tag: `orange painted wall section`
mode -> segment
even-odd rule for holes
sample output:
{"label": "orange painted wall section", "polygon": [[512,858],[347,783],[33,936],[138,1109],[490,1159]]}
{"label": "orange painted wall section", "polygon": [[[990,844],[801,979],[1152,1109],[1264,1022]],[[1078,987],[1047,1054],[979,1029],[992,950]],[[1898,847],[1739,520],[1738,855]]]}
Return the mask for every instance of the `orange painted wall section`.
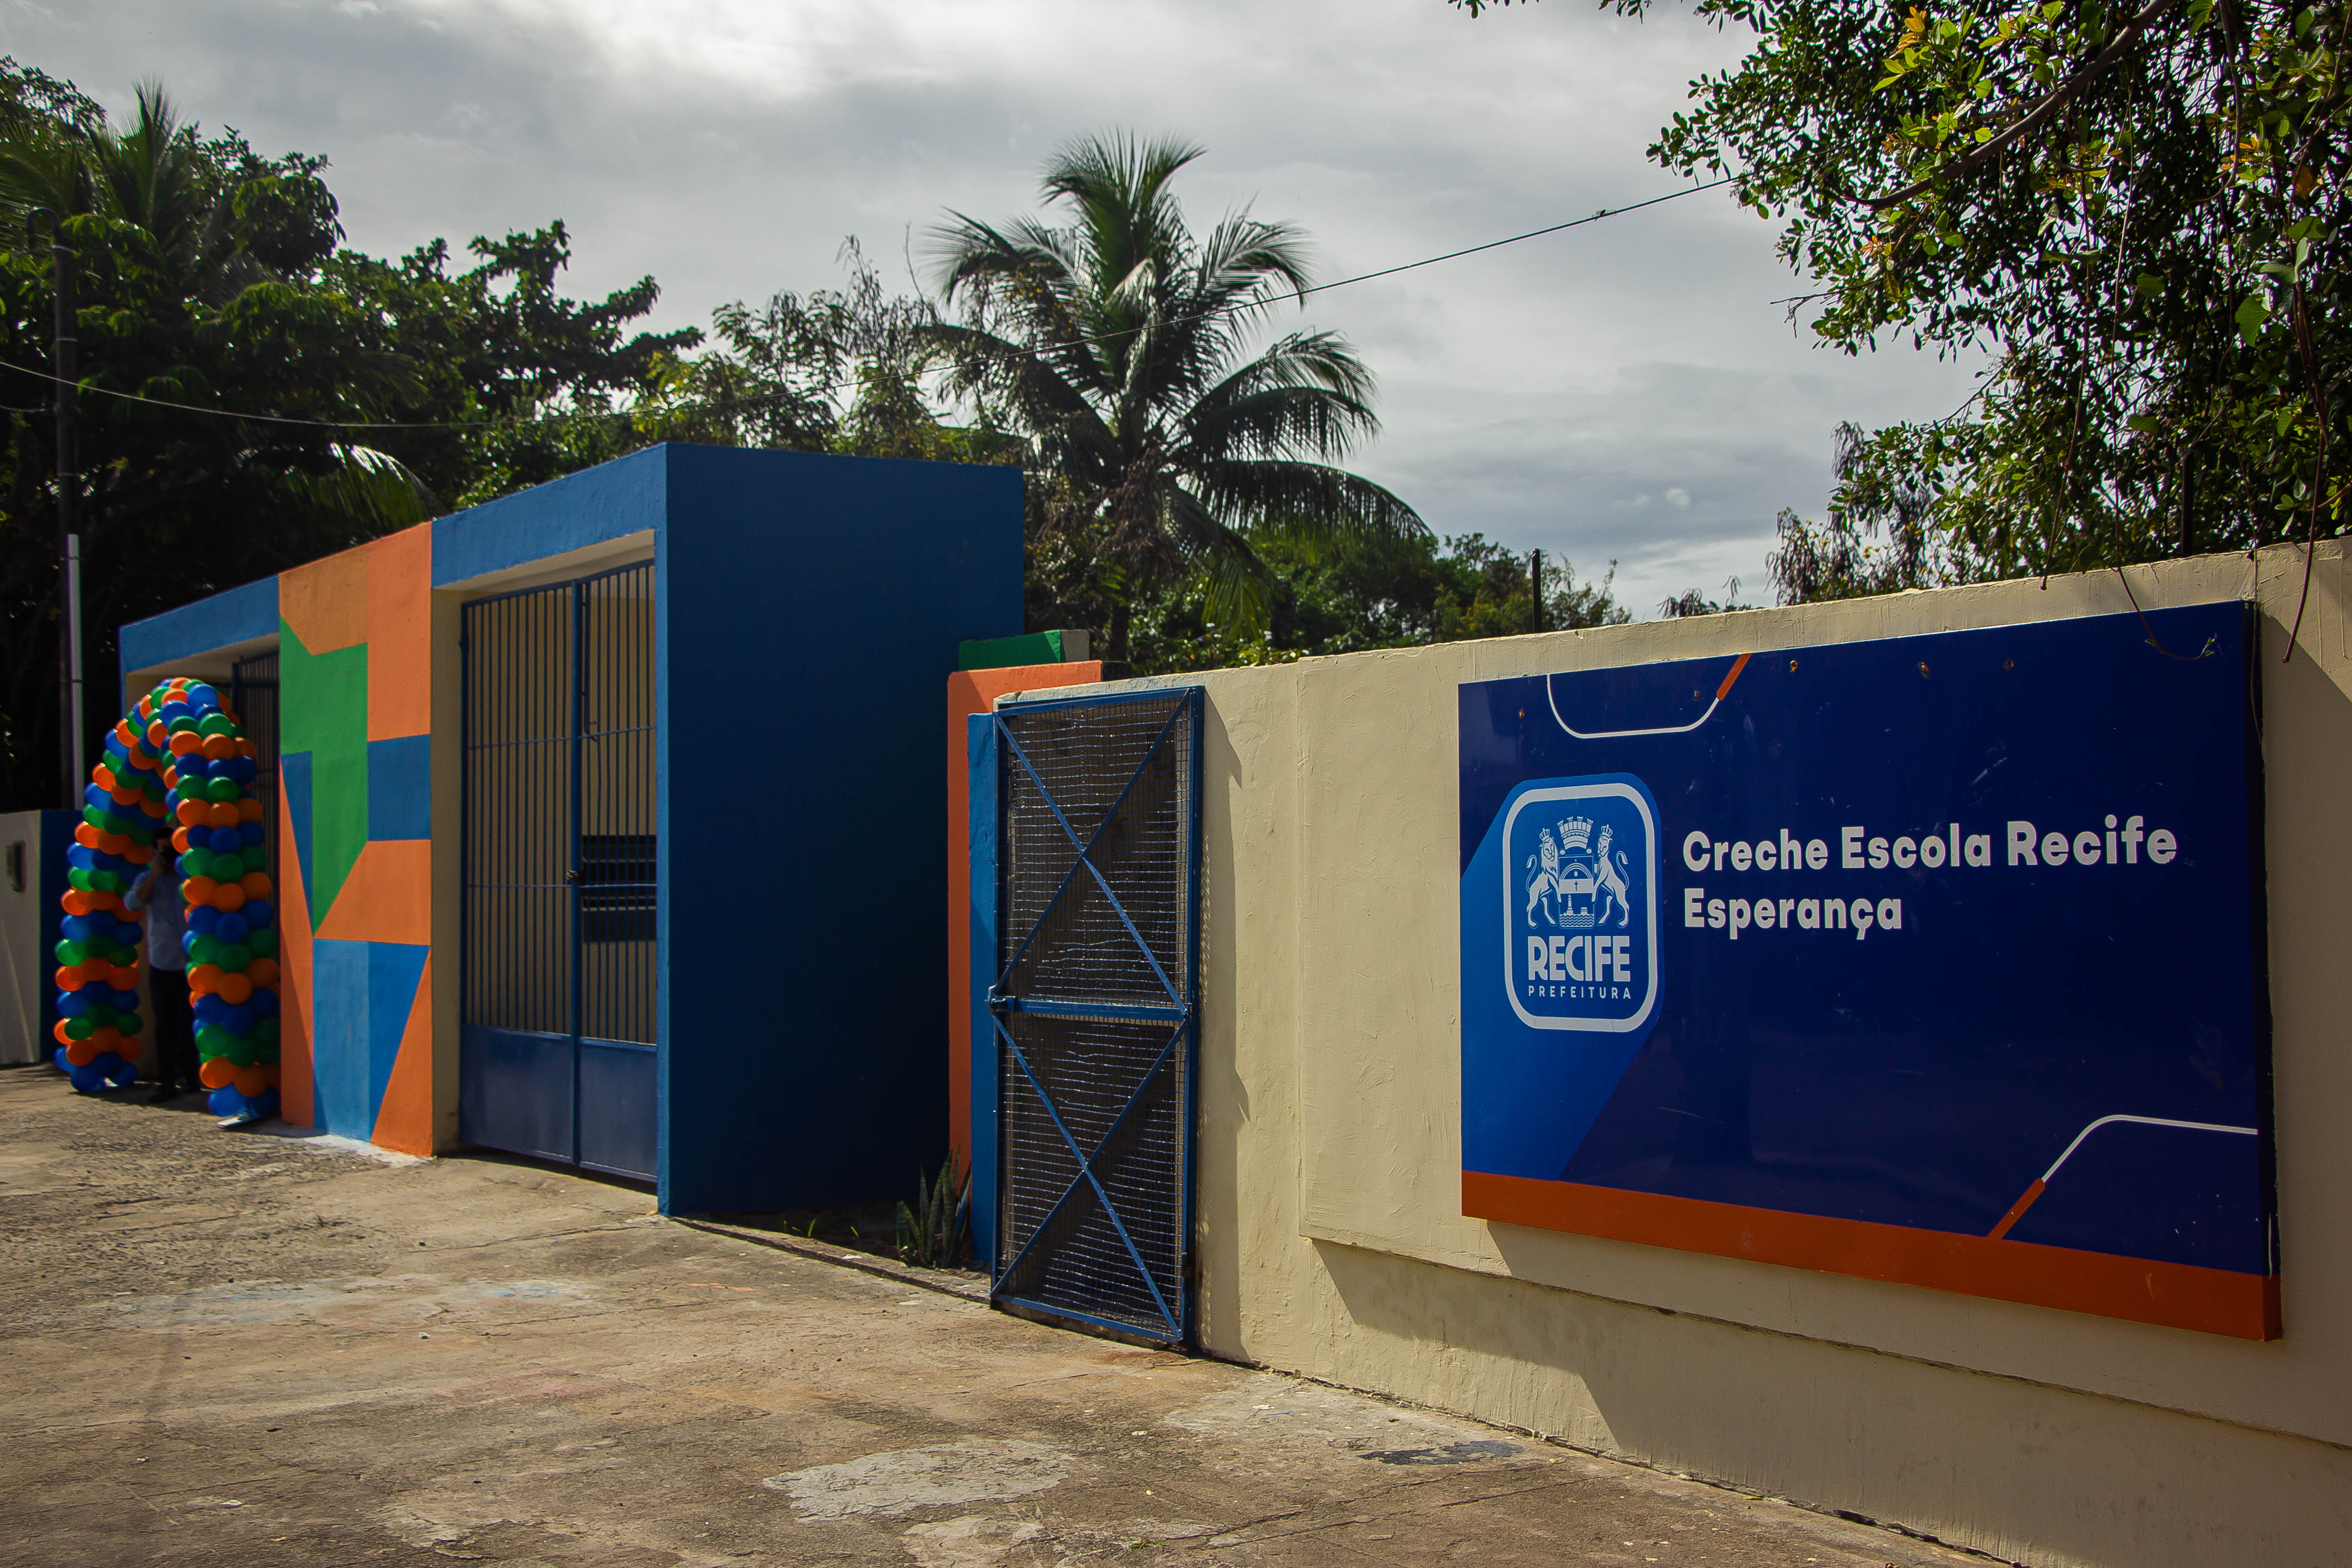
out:
{"label": "orange painted wall section", "polygon": [[278,615],[310,653],[318,656],[368,641],[370,549],[362,546],[280,573],[278,579]]}
{"label": "orange painted wall section", "polygon": [[968,833],[969,795],[966,753],[966,720],[971,714],[988,711],[998,698],[1011,692],[1098,683],[1102,678],[1099,660],[955,672],[947,679],[947,812],[950,1135],[950,1152],[959,1170],[968,1169],[971,1159],[971,1066],[972,1047],[971,1009],[971,898]]}
{"label": "orange painted wall section", "polygon": [[434,1076],[432,1023],[433,979],[431,958],[427,956],[369,1142],[381,1148],[424,1157],[434,1153]]}
{"label": "orange painted wall section", "polygon": [[425,734],[431,731],[431,524],[426,523],[373,542],[366,549],[367,626],[369,645],[367,738],[372,741]]}
{"label": "orange painted wall section", "polygon": [[321,940],[380,942],[429,946],[431,939],[431,841],[427,839],[376,840],[365,845],[331,908],[317,927],[315,935]]}

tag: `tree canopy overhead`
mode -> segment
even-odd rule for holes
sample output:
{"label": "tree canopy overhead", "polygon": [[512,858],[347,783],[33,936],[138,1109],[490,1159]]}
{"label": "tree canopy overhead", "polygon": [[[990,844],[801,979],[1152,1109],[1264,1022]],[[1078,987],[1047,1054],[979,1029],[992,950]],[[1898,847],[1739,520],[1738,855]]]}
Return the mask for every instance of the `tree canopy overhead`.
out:
{"label": "tree canopy overhead", "polygon": [[1059,543],[1107,569],[1110,658],[1126,661],[1137,595],[1194,570],[1204,578],[1212,618],[1232,628],[1263,626],[1275,579],[1253,543],[1268,539],[1402,538],[1426,531],[1415,511],[1386,489],[1337,465],[1377,429],[1371,374],[1342,337],[1327,331],[1292,331],[1251,353],[1254,333],[1272,310],[1310,285],[1303,237],[1294,227],[1236,211],[1196,236],[1170,189],[1176,174],[1202,153],[1193,143],[1111,136],[1074,142],[1047,163],[1040,190],[1069,221],[1024,218],[996,226],[959,214],[937,236],[940,291],[968,316],[935,328],[936,340],[954,357],[959,389],[992,401],[1026,441],[1045,528]]}
{"label": "tree canopy overhead", "polygon": [[[1780,224],[1780,254],[1817,289],[1800,304],[1822,340],[1853,353],[1886,342],[1992,357],[1978,399],[1949,419],[1878,428],[1843,454],[1839,504],[1866,518],[1899,510],[1902,496],[1924,497],[1934,575],[1952,578],[2074,569],[2339,531],[2352,348],[2346,327],[2347,85],[2343,69],[2352,5],[2252,0],[2000,0],[1946,5],[1864,0],[1693,0],[1696,16],[1755,33],[1759,43],[1738,66],[1692,83],[1693,106],[1664,128],[1651,155],[1678,173],[1731,172],[1740,201]],[[1652,0],[1608,0],[1614,11],[1640,15]],[[1510,0],[1454,0],[1475,13]]]}

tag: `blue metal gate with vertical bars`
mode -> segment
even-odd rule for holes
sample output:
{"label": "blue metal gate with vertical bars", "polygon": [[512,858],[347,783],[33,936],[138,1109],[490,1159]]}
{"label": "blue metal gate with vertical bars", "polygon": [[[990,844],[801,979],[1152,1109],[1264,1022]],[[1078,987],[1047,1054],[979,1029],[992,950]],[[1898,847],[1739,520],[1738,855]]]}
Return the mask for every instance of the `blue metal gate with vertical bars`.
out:
{"label": "blue metal gate with vertical bars", "polygon": [[469,1142],[649,1180],[656,1166],[656,740],[653,567],[649,562],[583,579],[475,601],[464,606],[463,975],[461,994],[460,1136]]}
{"label": "blue metal gate with vertical bars", "polygon": [[1167,1345],[1190,1342],[1193,1330],[1192,1230],[1199,983],[1201,690],[1186,689],[1008,706],[997,712],[997,964],[988,1000],[996,1058],[992,1299],[1001,1303]]}

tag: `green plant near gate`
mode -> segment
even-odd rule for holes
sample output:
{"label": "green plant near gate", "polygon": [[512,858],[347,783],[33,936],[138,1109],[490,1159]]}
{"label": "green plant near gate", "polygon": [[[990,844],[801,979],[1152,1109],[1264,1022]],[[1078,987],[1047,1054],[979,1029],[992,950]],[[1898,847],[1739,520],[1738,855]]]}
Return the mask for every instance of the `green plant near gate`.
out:
{"label": "green plant near gate", "polygon": [[917,1200],[912,1208],[903,1200],[897,1206],[897,1250],[900,1260],[915,1267],[936,1268],[957,1268],[968,1251],[970,1172],[951,1157],[933,1177],[924,1178],[919,1170]]}

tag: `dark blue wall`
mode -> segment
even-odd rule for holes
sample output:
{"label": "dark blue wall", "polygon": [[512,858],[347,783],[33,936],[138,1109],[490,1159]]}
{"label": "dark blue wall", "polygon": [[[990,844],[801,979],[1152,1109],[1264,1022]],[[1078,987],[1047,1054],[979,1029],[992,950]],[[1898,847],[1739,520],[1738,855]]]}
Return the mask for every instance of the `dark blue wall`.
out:
{"label": "dark blue wall", "polygon": [[661,1205],[665,1212],[820,1207],[904,1195],[945,1157],[945,870],[937,858],[946,803],[941,707],[960,641],[1022,631],[1022,489],[1014,469],[669,446],[667,518],[656,537],[660,648],[662,1038]]}

